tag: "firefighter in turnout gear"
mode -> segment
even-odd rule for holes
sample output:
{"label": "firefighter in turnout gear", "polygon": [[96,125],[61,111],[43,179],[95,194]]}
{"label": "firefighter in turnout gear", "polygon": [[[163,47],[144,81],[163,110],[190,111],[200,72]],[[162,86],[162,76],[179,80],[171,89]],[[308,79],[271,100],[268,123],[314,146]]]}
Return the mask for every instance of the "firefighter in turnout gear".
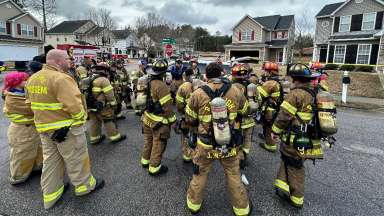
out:
{"label": "firefighter in turnout gear", "polygon": [[319,137],[312,135],[318,133],[316,127],[312,125],[315,116],[314,98],[311,93],[314,88],[310,82],[316,77],[307,66],[300,64],[293,64],[286,74],[292,78],[294,87],[284,99],[277,117],[272,127],[272,135],[275,140],[279,134],[281,138],[280,150],[281,152],[281,158],[280,167],[274,185],[278,195],[289,200],[292,205],[298,207],[302,207],[304,202],[304,190],[305,172],[303,163],[305,159],[319,159],[323,158],[323,153]]}
{"label": "firefighter in turnout gear", "polygon": [[98,144],[104,140],[105,136],[101,134],[102,125],[104,124],[107,136],[111,143],[116,143],[126,139],[126,135],[121,135],[117,129],[115,118],[115,111],[117,103],[114,93],[114,90],[108,78],[108,68],[104,65],[99,65],[94,67],[94,73],[91,79],[92,85],[92,94],[89,94],[87,101],[90,113],[89,112],[90,122],[90,138],[91,144]]}
{"label": "firefighter in turnout gear", "polygon": [[122,98],[126,106],[126,108],[131,108],[131,95],[132,91],[130,87],[129,86],[129,79],[130,81],[129,75],[127,71],[124,67],[124,61],[122,60],[118,60],[116,61],[116,65],[117,71],[116,69],[117,74],[119,77],[121,82]]}
{"label": "firefighter in turnout gear", "polygon": [[279,81],[279,73],[278,64],[268,62],[263,65],[263,68],[266,73],[263,77],[264,83],[257,88],[259,95],[260,106],[259,108],[261,119],[263,126],[263,135],[265,139],[265,143],[260,143],[260,146],[268,151],[273,152],[277,151],[277,146],[275,142],[271,137],[271,131],[273,120],[276,115],[281,102],[283,97],[283,90]]}
{"label": "firefighter in turnout gear", "polygon": [[[250,108],[250,112],[252,111],[252,113],[257,111],[257,98],[258,94],[256,85],[249,82],[249,70],[245,65],[241,64],[236,64],[232,69],[232,76],[233,86],[237,87],[243,95],[245,95],[249,101],[247,103],[252,105],[252,110]],[[240,155],[240,167],[245,169],[246,164],[246,160],[251,148],[252,143],[252,139],[253,129],[255,125],[255,122],[253,118],[249,116],[243,116],[241,124],[241,127],[243,131],[244,143],[241,148],[242,151]]]}
{"label": "firefighter in turnout gear", "polygon": [[90,71],[93,63],[91,59],[87,57],[85,57],[82,62],[82,64],[78,67],[76,69],[76,73],[79,77],[81,81],[82,80],[86,78],[90,75]]}
{"label": "firefighter in turnout gear", "polygon": [[125,119],[125,115],[124,117],[122,112],[123,92],[123,87],[121,78],[117,72],[117,67],[115,62],[113,63],[112,63],[110,68],[109,71],[109,79],[111,84],[113,88],[114,94],[117,104],[114,108],[115,108],[114,111],[115,114],[117,119],[120,120]]}
{"label": "firefighter in turnout gear", "polygon": [[28,76],[25,72],[11,72],[6,75],[4,79],[4,90],[6,97],[3,111],[5,116],[11,121],[8,131],[8,140],[10,148],[10,175],[9,179],[11,184],[13,185],[25,182],[33,171],[41,171],[43,164],[43,159],[41,141],[33,120],[33,113],[29,103],[26,102],[24,87]]}
{"label": "firefighter in turnout gear", "polygon": [[188,137],[187,137],[189,129],[188,128],[185,124],[185,108],[188,101],[193,91],[193,86],[192,82],[193,70],[188,68],[184,74],[184,81],[185,81],[179,88],[176,95],[176,101],[178,112],[182,115],[181,120],[182,121],[178,122],[181,133],[181,140],[183,152],[183,161],[187,163],[192,161],[191,156],[192,150],[188,145]]}
{"label": "firefighter in turnout gear", "polygon": [[198,127],[197,144],[195,147],[193,158],[194,168],[194,174],[187,193],[186,201],[188,209],[193,213],[199,212],[203,201],[203,194],[207,181],[209,172],[214,161],[218,160],[224,169],[227,185],[234,214],[237,215],[250,215],[251,207],[246,190],[241,182],[239,162],[239,149],[242,144],[242,139],[240,123],[241,121],[241,116],[246,116],[248,112],[248,104],[244,95],[235,87],[225,80],[221,78],[223,68],[218,63],[210,63],[206,69],[206,77],[208,80],[208,84],[201,87],[192,93],[186,108],[186,122],[192,127]]}
{"label": "firefighter in turnout gear", "polygon": [[65,51],[57,50],[53,49],[47,53],[47,63],[42,70],[30,77],[26,85],[27,93],[27,100],[31,102],[31,108],[34,114],[34,120],[36,128],[40,135],[43,151],[43,169],[41,179],[41,185],[43,193],[44,205],[46,209],[50,208],[57,202],[68,187],[68,185],[63,183],[65,169],[67,172],[70,180],[73,185],[76,196],[81,196],[101,188],[104,186],[104,180],[96,178],[91,174],[91,169],[85,133],[86,129],[84,125],[86,117],[86,113],[82,104],[81,98],[81,94],[75,82],[67,72],[69,68],[69,57]]}
{"label": "firefighter in turnout gear", "polygon": [[144,145],[141,160],[141,165],[146,168],[147,166],[150,175],[159,175],[167,172],[168,168],[161,162],[163,154],[167,145],[167,141],[170,137],[170,129],[172,124],[176,122],[176,114],[173,112],[172,107],[173,101],[169,89],[163,81],[168,66],[166,62],[162,60],[156,60],[151,67],[147,68],[147,72],[150,76],[150,80],[148,81],[147,94],[147,103],[146,108],[142,117],[143,125]]}
{"label": "firefighter in turnout gear", "polygon": [[187,68],[184,65],[183,67],[183,62],[180,60],[176,60],[175,65],[172,65],[169,69],[171,73],[172,77],[171,85],[170,86],[171,90],[172,98],[175,98],[177,90],[183,82],[183,74]]}

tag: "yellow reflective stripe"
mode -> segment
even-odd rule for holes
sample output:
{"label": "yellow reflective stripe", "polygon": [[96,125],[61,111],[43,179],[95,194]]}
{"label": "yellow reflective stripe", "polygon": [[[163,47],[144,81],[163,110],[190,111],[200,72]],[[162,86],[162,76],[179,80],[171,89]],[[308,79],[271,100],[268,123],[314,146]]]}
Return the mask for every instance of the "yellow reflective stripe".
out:
{"label": "yellow reflective stripe", "polygon": [[191,159],[191,158],[183,154],[183,160],[188,161],[192,160]]}
{"label": "yellow reflective stripe", "polygon": [[92,90],[92,92],[97,92],[95,93],[102,92],[102,89],[98,87],[93,87]]}
{"label": "yellow reflective stripe", "polygon": [[110,136],[109,139],[113,141],[114,141],[120,138],[121,136],[121,134],[119,133],[113,136]]}
{"label": "yellow reflective stripe", "polygon": [[188,207],[191,211],[196,212],[200,210],[201,206],[201,204],[193,204],[189,199],[187,195],[187,205]]}
{"label": "yellow reflective stripe", "polygon": [[238,111],[240,112],[238,113],[245,114],[247,112],[249,105],[249,103],[247,99],[242,109]]}
{"label": "yellow reflective stripe", "polygon": [[299,205],[303,205],[304,201],[304,197],[298,197],[291,195],[293,196],[290,196],[291,201],[296,204]]}
{"label": "yellow reflective stripe", "polygon": [[40,124],[36,124],[36,128],[38,132],[42,132],[46,131],[60,128],[69,126],[73,125],[71,126],[79,125],[85,123],[85,121],[81,121],[79,120],[75,121],[72,119],[67,119],[69,120],[64,120],[50,123]]}
{"label": "yellow reflective stripe", "polygon": [[[75,189],[75,192],[76,194],[83,193],[88,191],[87,186],[88,185],[84,184],[79,186],[78,185]],[[92,188],[96,185],[96,181],[94,177],[91,175],[90,179],[89,177],[89,182],[87,183],[91,186],[89,187]]]}
{"label": "yellow reflective stripe", "polygon": [[270,107],[266,107],[268,108],[265,110],[269,111],[273,111],[271,112],[275,111],[275,109]]}
{"label": "yellow reflective stripe", "polygon": [[150,161],[143,158],[141,158],[141,164],[143,165],[147,165],[151,162]]}
{"label": "yellow reflective stripe", "polygon": [[253,127],[256,125],[255,122],[250,122],[246,123],[242,123],[241,126],[242,129],[245,129]]}
{"label": "yellow reflective stripe", "polygon": [[163,97],[159,100],[161,106],[162,105],[163,105],[169,101],[172,100],[171,94],[169,94]]}
{"label": "yellow reflective stripe", "polygon": [[31,109],[34,110],[59,110],[63,108],[63,104],[61,103],[43,103],[35,102],[31,102]]}
{"label": "yellow reflective stripe", "polygon": [[117,105],[117,101],[115,100],[107,103],[112,106],[113,106]]}
{"label": "yellow reflective stripe", "polygon": [[109,85],[100,90],[103,92],[106,93],[114,89],[113,88],[111,85]]}
{"label": "yellow reflective stripe", "polygon": [[11,119],[9,120],[15,123],[17,123],[30,122],[34,120],[33,116],[32,118],[27,118],[23,115],[19,114],[5,114],[7,118]]}
{"label": "yellow reflective stripe", "polygon": [[80,74],[80,78],[82,79],[87,78],[87,75],[85,74]]}
{"label": "yellow reflective stripe", "polygon": [[177,103],[178,102],[182,104],[186,103],[185,102],[185,99],[181,96],[178,94],[176,96]]}
{"label": "yellow reflective stripe", "polygon": [[177,119],[176,115],[175,113],[172,117],[168,118],[168,122],[166,124],[175,122]]}
{"label": "yellow reflective stripe", "polygon": [[274,144],[270,145],[266,144],[264,144],[264,147],[269,150],[274,151],[278,150],[277,149],[277,146]]}
{"label": "yellow reflective stripe", "polygon": [[241,216],[248,215],[250,211],[249,205],[245,208],[239,208],[233,207],[233,210],[236,216]]}
{"label": "yellow reflective stripe", "polygon": [[249,154],[250,150],[251,149],[247,148],[243,147],[242,150],[244,153]]}
{"label": "yellow reflective stripe", "polygon": [[271,97],[279,97],[280,96],[280,92],[275,92],[271,94]]}
{"label": "yellow reflective stripe", "polygon": [[269,96],[268,92],[264,90],[265,89],[261,86],[258,86],[257,89],[261,96],[265,98]]}
{"label": "yellow reflective stripe", "polygon": [[101,136],[90,136],[90,140],[91,142],[101,139]]}
{"label": "yellow reflective stripe", "polygon": [[300,118],[301,119],[305,121],[310,121],[312,119],[313,115],[312,113],[301,112],[297,112],[297,114]]}
{"label": "yellow reflective stripe", "polygon": [[212,120],[212,116],[210,115],[199,115],[198,117],[199,121],[207,123],[210,123]]}
{"label": "yellow reflective stripe", "polygon": [[283,104],[282,102],[281,107],[285,109],[287,111],[292,115],[294,116],[296,114],[297,110],[297,108],[292,105],[288,102],[287,101],[283,101]]}
{"label": "yellow reflective stripe", "polygon": [[229,116],[229,120],[233,121],[231,120],[233,120],[237,117],[237,113],[230,113]]}
{"label": "yellow reflective stripe", "polygon": [[161,166],[161,164],[157,167],[149,166],[149,172],[153,174],[158,172],[160,170]]}
{"label": "yellow reflective stripe", "polygon": [[197,145],[199,145],[203,147],[204,148],[208,149],[212,149],[213,147],[214,146],[203,143],[198,137],[197,141]]}
{"label": "yellow reflective stripe", "polygon": [[164,118],[160,116],[155,115],[146,111],[144,114],[149,118],[154,121],[158,122],[162,122]]}
{"label": "yellow reflective stripe", "polygon": [[44,203],[52,202],[53,201],[58,199],[62,194],[64,190],[64,185],[57,190],[57,191],[50,194],[44,194],[43,197]]}
{"label": "yellow reflective stripe", "polygon": [[278,127],[274,124],[273,123],[272,130],[275,134],[281,134],[283,131],[284,130]]}
{"label": "yellow reflective stripe", "polygon": [[80,112],[74,115],[71,115],[73,119],[82,119],[83,118],[85,114],[84,110],[81,110]]}
{"label": "yellow reflective stripe", "polygon": [[290,189],[288,184],[284,181],[279,179],[276,179],[274,183],[274,187],[275,185],[278,189],[279,188],[288,193],[290,193]]}
{"label": "yellow reflective stripe", "polygon": [[198,118],[198,114],[192,110],[189,106],[188,104],[186,107],[186,114],[188,114],[191,118],[196,119]]}

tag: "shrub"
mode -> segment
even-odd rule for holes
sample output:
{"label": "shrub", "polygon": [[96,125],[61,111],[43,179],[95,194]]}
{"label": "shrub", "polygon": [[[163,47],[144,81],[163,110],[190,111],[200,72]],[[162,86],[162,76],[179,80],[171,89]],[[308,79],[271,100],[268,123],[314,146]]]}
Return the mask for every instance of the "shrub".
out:
{"label": "shrub", "polygon": [[372,72],[374,68],[373,66],[365,65],[361,66],[360,65],[357,69],[357,71],[368,72]]}
{"label": "shrub", "polygon": [[337,70],[339,67],[339,65],[335,64],[326,64],[324,68],[326,70]]}
{"label": "shrub", "polygon": [[342,65],[339,70],[344,71],[354,71],[356,67],[355,65]]}

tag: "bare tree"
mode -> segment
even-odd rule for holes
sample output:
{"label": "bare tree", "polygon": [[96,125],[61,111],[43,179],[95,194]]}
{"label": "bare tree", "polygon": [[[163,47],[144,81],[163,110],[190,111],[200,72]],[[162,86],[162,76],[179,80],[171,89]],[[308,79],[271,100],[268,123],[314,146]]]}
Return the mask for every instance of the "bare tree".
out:
{"label": "bare tree", "polygon": [[315,20],[309,12],[310,11],[304,11],[304,12],[300,14],[296,20],[296,24],[295,43],[294,48],[299,52],[300,60],[302,59],[304,52],[304,48],[310,47],[313,46],[314,32],[314,26],[315,26],[314,22]]}
{"label": "bare tree", "polygon": [[34,13],[35,13],[41,18],[45,32],[48,30],[46,29],[53,27],[57,22],[56,12],[57,10],[56,0],[22,0],[20,1],[23,5]]}
{"label": "bare tree", "polygon": [[97,45],[101,45],[110,44],[112,39],[112,36],[111,31],[117,27],[116,22],[113,18],[111,14],[111,11],[103,8],[98,9],[92,8],[88,11],[88,12],[84,18],[87,19],[91,20],[96,24],[98,29],[95,29],[96,32],[93,38],[93,44]]}

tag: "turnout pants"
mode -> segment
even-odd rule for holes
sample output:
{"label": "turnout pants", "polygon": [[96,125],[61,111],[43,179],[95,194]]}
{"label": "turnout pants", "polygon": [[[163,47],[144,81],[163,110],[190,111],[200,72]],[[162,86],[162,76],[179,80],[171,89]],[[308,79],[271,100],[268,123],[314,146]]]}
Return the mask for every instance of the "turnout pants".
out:
{"label": "turnout pants", "polygon": [[166,125],[163,125],[159,128],[155,130],[149,127],[144,124],[143,127],[144,144],[141,161],[141,165],[149,165],[149,173],[155,174],[160,171],[161,165],[162,156],[166,148],[167,142],[170,136],[170,126]]}
{"label": "turnout pants", "polygon": [[274,151],[278,150],[277,149],[277,146],[275,141],[273,140],[271,135],[272,131],[272,126],[269,124],[265,124],[267,125],[263,125],[263,131],[265,139],[265,143],[266,142],[264,146],[267,150]]}
{"label": "turnout pants", "polygon": [[34,125],[15,124],[11,122],[11,123],[8,129],[8,141],[10,148],[10,184],[16,184],[21,183],[25,181],[33,170],[41,170],[43,165],[43,159],[41,142],[40,137]]}
{"label": "turnout pants", "polygon": [[297,156],[294,149],[290,147],[283,143],[281,143],[281,150],[282,158],[275,182],[274,184],[276,188],[288,195],[290,199],[294,204],[298,206],[302,206],[304,202],[304,196],[305,174],[305,168],[303,164],[304,161]]}
{"label": "turnout pants", "polygon": [[107,136],[109,140],[114,141],[120,139],[121,135],[117,129],[114,119],[113,108],[109,108],[100,112],[91,112],[89,113],[90,121],[90,138],[91,144],[93,144],[99,142],[102,137],[102,125],[104,124],[105,129]]}
{"label": "turnout pants", "polygon": [[188,142],[188,137],[187,137],[183,134],[181,134],[182,151],[183,156],[183,160],[186,161],[191,161],[192,159],[191,157],[193,150],[189,147]]}
{"label": "turnout pants", "polygon": [[249,128],[243,129],[244,143],[242,146],[241,151],[242,149],[242,153],[239,154],[240,160],[244,160],[245,158],[245,156],[249,155],[251,149],[252,143],[252,135],[254,126]]}
{"label": "turnout pants", "polygon": [[[222,159],[218,159],[222,166],[223,167],[226,178],[227,187],[229,191],[230,198],[234,213],[237,215],[248,215],[250,210],[248,196],[245,188],[241,181],[241,177],[239,165],[239,160],[238,156],[231,157]],[[208,152],[209,151],[200,146],[199,145],[195,150],[193,158],[193,162],[199,171],[194,170],[194,174],[189,186],[187,193],[187,205],[190,210],[197,212],[201,207],[203,201],[203,197],[204,189],[206,185],[208,179],[208,175],[213,163],[216,160],[207,158]]]}
{"label": "turnout pants", "polygon": [[60,198],[64,190],[63,176],[66,168],[70,180],[75,189],[75,194],[78,196],[84,195],[90,193],[95,187],[96,181],[91,173],[90,164],[90,160],[88,152],[84,126],[75,126],[69,131],[66,140],[61,143],[54,142],[51,138],[53,132],[49,132],[40,134],[43,148],[43,159],[44,157],[43,169],[41,179],[41,186],[43,191],[44,207],[47,209],[53,206]]}

